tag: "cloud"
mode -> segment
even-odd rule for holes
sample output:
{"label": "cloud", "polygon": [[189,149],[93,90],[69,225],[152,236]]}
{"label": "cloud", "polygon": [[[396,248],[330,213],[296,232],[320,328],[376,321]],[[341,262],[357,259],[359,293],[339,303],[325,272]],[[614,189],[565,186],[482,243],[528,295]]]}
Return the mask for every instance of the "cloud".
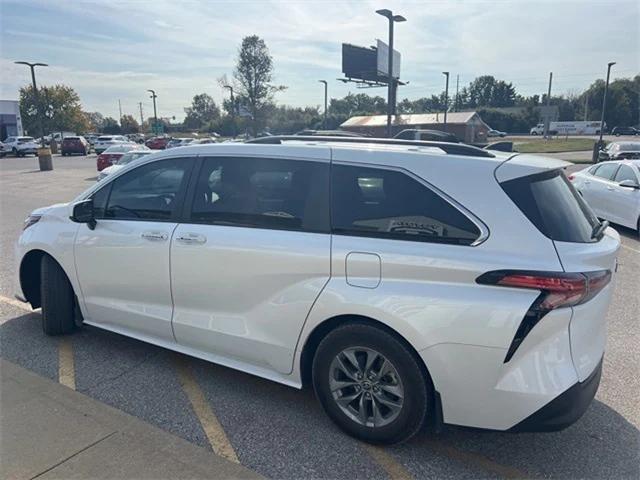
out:
{"label": "cloud", "polygon": [[[386,40],[387,20],[375,14],[375,9],[391,7],[409,20],[396,26],[396,47],[402,54],[402,77],[410,82],[398,95],[415,98],[440,92],[443,85],[442,70],[461,75],[461,86],[482,73],[513,81],[520,93],[538,93],[545,89],[549,71],[554,71],[555,91],[583,88],[593,81],[610,61],[617,61],[614,76],[628,76],[640,71],[640,2],[621,0],[615,9],[606,1],[481,0],[397,1],[379,0],[274,1],[260,0],[212,1],[184,0],[66,2],[63,9],[44,0],[3,0],[0,33],[2,78],[0,92],[4,98],[16,98],[18,88],[28,80],[23,69],[14,69],[11,59],[42,60],[53,66],[38,73],[43,82],[66,83],[77,89],[87,108],[117,116],[117,99],[134,108],[138,101],[149,103],[145,89],[156,88],[160,111],[180,118],[194,94],[206,91],[219,101],[228,94],[217,85],[216,79],[225,73],[231,77],[241,38],[254,33],[264,38],[274,58],[276,83],[290,86],[277,97],[279,101],[299,105],[320,105],[323,90],[316,80],[329,79],[329,96],[341,96],[356,89],[333,80],[341,76],[341,42],[371,46],[377,37]],[[366,92],[385,96],[383,89]]]}

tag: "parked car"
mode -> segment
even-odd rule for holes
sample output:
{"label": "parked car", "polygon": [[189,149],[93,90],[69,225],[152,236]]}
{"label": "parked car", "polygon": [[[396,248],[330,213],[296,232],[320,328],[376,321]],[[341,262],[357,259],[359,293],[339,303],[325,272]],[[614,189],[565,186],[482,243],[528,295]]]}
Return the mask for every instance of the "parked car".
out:
{"label": "parked car", "polygon": [[617,232],[599,221],[562,172],[567,162],[523,154],[499,153],[459,145],[454,154],[407,145],[316,142],[313,146],[285,139],[278,145],[219,143],[159,152],[96,184],[70,202],[32,211],[17,245],[18,297],[41,309],[43,330],[50,335],[69,333],[86,323],[298,388],[311,384],[327,414],[350,435],[375,443],[398,443],[420,431],[427,421],[506,431],[555,430],[575,422],[586,410],[598,388],[606,338],[606,314],[611,299],[620,241]]}
{"label": "parked car", "polygon": [[168,149],[182,146],[186,146],[194,142],[194,138],[188,138],[172,138],[165,147]]}
{"label": "parked car", "polygon": [[134,161],[153,153],[150,149],[146,148],[143,150],[133,150],[123,154],[119,159],[115,161],[112,165],[105,168],[98,173],[97,181],[101,181],[108,176],[120,170],[125,166]]}
{"label": "parked car", "polygon": [[96,160],[97,168],[99,172],[112,165],[122,157],[126,153],[133,150],[149,150],[146,146],[131,142],[129,143],[125,143],[114,145],[110,147],[98,156]]}
{"label": "parked car", "polygon": [[640,160],[616,160],[592,166],[568,176],[573,184],[599,218],[605,219],[620,225],[637,230],[640,238]]}
{"label": "parked car", "polygon": [[24,156],[28,154],[32,154],[37,155],[38,145],[33,137],[27,136],[12,136],[4,139],[5,150],[10,151],[15,156]]}
{"label": "parked car", "polygon": [[92,134],[88,134],[84,135],[84,137],[89,143],[92,148],[94,146],[96,141],[100,135],[91,133]]}
{"label": "parked car", "polygon": [[612,129],[611,134],[616,136],[627,135],[640,135],[640,130],[636,128],[632,127],[625,127],[617,126]]}
{"label": "parked car", "polygon": [[205,144],[218,143],[218,138],[214,137],[207,137],[203,138],[195,139],[191,144],[191,145],[200,144]]}
{"label": "parked car", "polygon": [[91,147],[84,137],[80,136],[67,136],[62,140],[61,147],[61,155],[63,156],[75,154],[87,155],[90,151]]}
{"label": "parked car", "polygon": [[153,137],[146,141],[145,144],[148,148],[156,150],[163,150],[167,148],[167,145],[170,140],[169,137],[160,136],[158,137]]}
{"label": "parked car", "polygon": [[95,152],[99,155],[112,146],[121,144],[130,143],[128,139],[121,135],[105,135],[97,138],[94,147]]}
{"label": "parked car", "polygon": [[604,149],[599,151],[598,158],[599,162],[612,160],[627,159],[640,159],[640,142],[611,142]]}
{"label": "parked car", "polygon": [[453,143],[460,143],[460,141],[454,134],[437,130],[419,129],[404,129],[393,137],[396,139],[411,140],[434,141]]}
{"label": "parked car", "polygon": [[491,129],[490,129],[487,134],[487,137],[506,137],[507,135],[507,133],[502,131]]}
{"label": "parked car", "polygon": [[126,137],[129,141],[142,144],[143,142],[144,144],[144,135],[139,133],[133,133],[131,134],[127,134]]}

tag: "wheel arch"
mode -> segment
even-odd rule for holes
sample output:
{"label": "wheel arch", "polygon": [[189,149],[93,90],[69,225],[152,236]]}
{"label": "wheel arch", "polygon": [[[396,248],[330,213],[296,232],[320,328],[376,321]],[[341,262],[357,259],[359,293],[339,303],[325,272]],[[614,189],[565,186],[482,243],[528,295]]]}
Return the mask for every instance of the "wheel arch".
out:
{"label": "wheel arch", "polygon": [[317,325],[306,338],[300,357],[300,374],[303,387],[307,387],[311,385],[311,369],[315,353],[320,343],[325,336],[338,327],[348,324],[362,324],[371,326],[379,329],[391,335],[403,344],[413,356],[433,388],[433,382],[429,371],[423,360],[411,343],[400,333],[395,329],[380,321],[368,316],[352,314],[341,314],[326,319]]}
{"label": "wheel arch", "polygon": [[[71,282],[71,278],[66,271],[63,265],[50,253],[42,249],[34,248],[26,253],[22,258],[19,269],[19,277],[20,287],[25,298],[31,305],[33,309],[41,307],[41,292],[40,288],[41,282],[41,261],[44,256],[48,256],[54,260],[60,267]],[[73,284],[71,286],[73,290]]]}

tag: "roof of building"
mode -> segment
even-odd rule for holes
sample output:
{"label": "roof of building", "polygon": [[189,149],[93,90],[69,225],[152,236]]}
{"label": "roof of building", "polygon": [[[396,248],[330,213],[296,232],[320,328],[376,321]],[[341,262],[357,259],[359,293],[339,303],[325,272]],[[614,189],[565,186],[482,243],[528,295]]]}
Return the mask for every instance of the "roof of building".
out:
{"label": "roof of building", "polygon": [[[438,124],[444,123],[444,113],[430,113],[426,114],[404,114],[393,117],[393,125],[405,125],[410,126],[415,125]],[[373,115],[371,116],[355,116],[350,118],[343,123],[340,127],[380,127],[386,125],[387,119],[387,115]],[[449,112],[447,115],[447,124],[467,124],[474,116],[478,116],[476,111],[469,112]]]}

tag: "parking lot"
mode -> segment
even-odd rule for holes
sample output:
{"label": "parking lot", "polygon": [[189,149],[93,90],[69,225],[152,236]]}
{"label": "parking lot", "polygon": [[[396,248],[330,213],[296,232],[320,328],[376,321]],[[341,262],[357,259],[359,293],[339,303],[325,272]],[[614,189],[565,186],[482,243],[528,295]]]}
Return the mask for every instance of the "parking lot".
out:
{"label": "parking lot", "polygon": [[608,343],[601,386],[592,405],[581,420],[563,432],[538,434],[511,434],[447,427],[441,433],[422,433],[405,444],[387,448],[371,447],[341,433],[322,412],[311,391],[299,391],[226,368],[187,357],[145,343],[88,326],[69,337],[46,337],[41,331],[39,311],[31,312],[13,298],[12,284],[15,267],[12,248],[26,215],[37,207],[70,200],[96,180],[96,155],[69,157],[54,156],[54,171],[39,172],[37,157],[0,158],[0,255],[0,355],[8,360],[130,414],[272,478],[585,478],[640,478],[640,243],[635,232],[619,227],[622,240],[616,289],[608,316]]}

